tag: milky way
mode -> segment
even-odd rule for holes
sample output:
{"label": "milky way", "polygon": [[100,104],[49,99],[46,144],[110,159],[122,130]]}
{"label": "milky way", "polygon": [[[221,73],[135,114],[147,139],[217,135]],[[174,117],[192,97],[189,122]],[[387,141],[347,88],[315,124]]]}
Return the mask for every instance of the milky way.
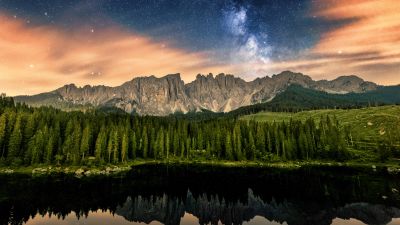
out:
{"label": "milky way", "polygon": [[340,75],[355,74],[369,80],[384,84],[400,84],[400,12],[400,2],[396,0],[306,0],[302,1],[288,0],[223,0],[219,1],[203,0],[139,0],[135,1],[121,0],[31,0],[0,0],[0,90],[12,94],[29,94],[51,90],[65,83],[117,85],[136,76],[151,75],[161,76],[166,74],[180,72],[185,81],[193,80],[197,73],[232,73],[247,79],[269,75],[285,70],[292,70],[305,73],[317,79],[331,79]]}

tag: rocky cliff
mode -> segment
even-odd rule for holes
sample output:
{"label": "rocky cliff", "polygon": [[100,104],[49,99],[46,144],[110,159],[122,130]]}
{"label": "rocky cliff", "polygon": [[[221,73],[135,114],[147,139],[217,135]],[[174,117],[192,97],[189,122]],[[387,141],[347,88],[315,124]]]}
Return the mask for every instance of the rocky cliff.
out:
{"label": "rocky cliff", "polygon": [[73,84],[66,85],[54,91],[33,96],[17,96],[15,100],[34,105],[50,105],[54,106],[87,105],[95,107],[109,106],[120,108],[129,113],[134,112],[144,115],[166,115],[177,112],[184,112],[206,110],[217,112],[227,112],[245,106],[269,101],[292,84],[300,85],[306,88],[328,92],[342,94],[352,92],[359,93],[377,89],[378,85],[371,82],[367,82],[356,76],[343,76],[331,81],[324,80],[314,81],[309,76],[289,71],[285,71],[279,74],[256,79],[248,82],[232,75],[219,74],[215,76],[211,74],[205,75],[198,75],[194,81],[185,84],[179,74],[173,74],[158,78],[153,76],[136,78],[117,87],[97,86],[90,86],[78,87]]}

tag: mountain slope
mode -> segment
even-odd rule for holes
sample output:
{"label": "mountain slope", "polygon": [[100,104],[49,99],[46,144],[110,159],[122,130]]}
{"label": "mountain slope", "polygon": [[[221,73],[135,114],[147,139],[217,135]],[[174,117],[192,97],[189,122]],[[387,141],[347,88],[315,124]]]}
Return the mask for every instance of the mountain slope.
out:
{"label": "mountain slope", "polygon": [[288,111],[295,112],[303,110],[321,109],[348,108],[353,108],[369,106],[386,105],[400,104],[400,86],[382,86],[378,87],[374,90],[361,93],[333,94],[321,91],[305,88],[299,85],[292,85],[283,92],[278,94],[275,98],[268,102],[241,107],[228,113],[230,115],[235,116],[246,115],[264,111]]}
{"label": "mountain slope", "polygon": [[[358,109],[352,109],[348,110],[344,109],[329,109],[304,111],[295,113],[281,112],[261,112],[240,117],[241,119],[250,121],[271,122],[281,122],[283,121],[290,122],[290,120],[299,120],[304,121],[310,118],[312,118],[318,125],[321,119],[326,119],[327,115],[337,118],[341,125],[341,126],[349,128],[347,132],[351,134],[353,148],[365,150],[365,149],[376,150],[380,141],[389,139],[392,140],[392,145],[400,149],[400,131],[398,128],[400,125],[400,106],[392,106],[369,107]],[[371,158],[373,154],[362,153],[365,158]]]}
{"label": "mountain slope", "polygon": [[66,85],[54,91],[33,96],[15,96],[16,101],[36,106],[43,105],[51,105],[59,108],[90,107],[114,107],[122,109],[129,113],[135,112],[144,115],[166,115],[178,112],[196,112],[206,110],[214,112],[228,112],[242,107],[270,101],[293,84],[312,90],[323,91],[327,93],[363,93],[376,90],[380,87],[373,83],[365,81],[355,76],[343,76],[331,81],[324,80],[316,82],[304,74],[285,71],[277,75],[268,76],[248,82],[232,75],[219,74],[215,78],[212,74],[206,75],[198,75],[192,83],[185,84],[179,74],[173,74],[158,78],[153,76],[136,78],[117,87],[97,86],[90,86],[78,87],[73,84]]}

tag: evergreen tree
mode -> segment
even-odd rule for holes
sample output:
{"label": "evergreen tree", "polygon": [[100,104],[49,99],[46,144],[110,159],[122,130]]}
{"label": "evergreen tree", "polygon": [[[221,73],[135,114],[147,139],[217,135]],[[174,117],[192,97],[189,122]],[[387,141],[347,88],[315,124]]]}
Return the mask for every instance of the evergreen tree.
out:
{"label": "evergreen tree", "polygon": [[142,137],[142,146],[143,158],[147,159],[146,158],[148,157],[148,153],[149,145],[148,136],[146,127],[143,128]]}
{"label": "evergreen tree", "polygon": [[[265,122],[245,121],[236,118],[222,117],[218,119],[206,120],[191,120],[172,117],[145,117],[115,114],[100,114],[96,112],[65,112],[50,108],[30,108],[26,106],[3,103],[0,96],[0,157],[7,162],[18,164],[23,162],[27,165],[42,163],[50,164],[81,165],[90,157],[95,157],[98,163],[106,162],[115,164],[135,159],[136,157],[164,159],[175,157],[190,159],[199,159],[196,157],[205,157],[209,159],[234,160],[275,160],[279,158],[286,160],[311,160],[315,159],[346,160],[349,156],[348,147],[357,148],[356,139],[351,133],[351,128],[342,128],[336,118],[330,116],[321,118],[318,126],[311,117],[304,121],[276,122]],[[386,133],[384,142],[389,152],[395,156],[399,155],[400,133],[396,129]]]}
{"label": "evergreen tree", "polygon": [[27,148],[28,143],[30,139],[34,134],[35,130],[35,121],[37,118],[36,113],[32,114],[33,115],[28,116],[26,124],[24,129],[23,136],[23,141],[22,146],[25,148]]}
{"label": "evergreen tree", "polygon": [[245,159],[243,158],[242,147],[243,149],[242,142],[242,138],[240,126],[239,124],[236,124],[234,128],[233,136],[234,144],[234,148],[235,156],[237,160],[241,160]]}
{"label": "evergreen tree", "polygon": [[165,149],[164,142],[164,138],[165,140],[164,134],[164,130],[162,129],[158,132],[157,137],[157,158],[158,158],[162,159],[164,156],[164,147]]}
{"label": "evergreen tree", "polygon": [[0,158],[4,158],[5,156],[5,150],[6,148],[4,147],[6,140],[6,125],[7,121],[6,114],[2,114],[0,117],[0,155],[1,153]]}
{"label": "evergreen tree", "polygon": [[114,141],[114,137],[115,137],[114,133],[115,133],[113,129],[110,133],[109,131],[109,136],[107,146],[107,156],[108,154],[107,160],[108,158],[107,162],[109,163],[113,162],[110,160],[112,160],[112,156],[115,144]]}
{"label": "evergreen tree", "polygon": [[46,146],[46,150],[45,163],[47,164],[51,164],[53,159],[54,146],[56,141],[55,138],[54,133],[51,129],[50,131],[48,141]]}
{"label": "evergreen tree", "polygon": [[230,133],[227,133],[225,147],[225,159],[229,160],[233,160],[232,149],[232,144],[231,137]]}
{"label": "evergreen tree", "polygon": [[95,145],[95,155],[97,162],[101,162],[104,160],[104,156],[106,151],[107,141],[107,134],[105,128],[106,127],[101,127],[100,131],[97,137]]}
{"label": "evergreen tree", "polygon": [[65,129],[65,141],[63,142],[62,149],[63,149],[62,153],[65,157],[65,160],[68,164],[71,160],[72,150],[74,147],[74,137],[73,139],[74,125],[73,120],[69,120]]}
{"label": "evergreen tree", "polygon": [[21,148],[22,142],[22,116],[20,115],[18,115],[12,132],[10,137],[8,151],[8,158],[11,160],[15,160],[18,156],[19,158],[19,152]]}
{"label": "evergreen tree", "polygon": [[177,153],[179,150],[180,145],[179,144],[179,139],[177,131],[178,132],[176,129],[173,133],[173,150],[174,156],[175,156],[179,155]]}
{"label": "evergreen tree", "polygon": [[85,157],[89,155],[89,152],[91,140],[91,131],[89,125],[86,125],[83,131],[80,145],[80,149],[81,161],[85,162]]}
{"label": "evergreen tree", "polygon": [[265,141],[265,135],[264,130],[262,124],[259,123],[260,124],[257,124],[256,142],[256,148],[260,153],[264,153],[266,148]]}
{"label": "evergreen tree", "polygon": [[170,149],[170,136],[168,131],[166,134],[165,142],[165,146],[166,158],[168,161]]}
{"label": "evergreen tree", "polygon": [[204,148],[203,138],[203,134],[202,132],[198,132],[197,137],[197,145],[196,145],[198,150],[203,150]]}
{"label": "evergreen tree", "polygon": [[256,148],[254,139],[253,134],[250,130],[249,134],[249,138],[248,151],[248,159],[255,160],[256,157],[255,156]]}
{"label": "evergreen tree", "polygon": [[122,162],[126,162],[127,160],[128,150],[129,146],[129,142],[128,137],[126,133],[124,133],[122,137],[121,155],[121,160]]}
{"label": "evergreen tree", "polygon": [[137,150],[138,146],[137,141],[136,134],[134,131],[132,134],[131,146],[132,150],[132,159],[136,159],[137,155]]}
{"label": "evergreen tree", "polygon": [[119,134],[117,130],[114,131],[114,132],[112,144],[112,150],[113,158],[112,162],[115,164],[119,162],[119,155],[120,143]]}
{"label": "evergreen tree", "polygon": [[48,138],[48,130],[47,125],[39,130],[38,131],[32,138],[32,142],[30,142],[31,150],[31,164],[37,164],[42,162],[45,151],[46,145]]}

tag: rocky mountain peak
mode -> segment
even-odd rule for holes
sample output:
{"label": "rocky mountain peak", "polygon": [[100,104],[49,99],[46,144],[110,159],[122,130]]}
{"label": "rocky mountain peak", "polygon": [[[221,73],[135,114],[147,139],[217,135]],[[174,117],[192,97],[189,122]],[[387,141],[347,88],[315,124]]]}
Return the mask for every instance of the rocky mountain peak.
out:
{"label": "rocky mountain peak", "polygon": [[77,89],[78,87],[73,83],[69,84],[67,84],[60,88],[61,90],[61,88],[68,89]]}
{"label": "rocky mountain peak", "polygon": [[284,71],[280,73],[272,76],[272,79],[283,81],[292,82],[292,83],[301,82],[311,82],[313,81],[311,77],[308,76],[301,73],[297,73],[290,71]]}
{"label": "rocky mountain peak", "polygon": [[[140,114],[161,115],[165,115],[177,112],[197,111],[203,109],[210,110],[216,112],[227,112],[243,106],[264,102],[272,100],[276,95],[286,90],[286,88],[292,84],[296,84],[306,88],[333,93],[363,92],[377,89],[378,85],[370,82],[366,82],[357,76],[342,76],[330,81],[325,80],[315,81],[305,74],[288,71],[284,71],[271,77],[258,78],[248,82],[238,77],[228,74],[221,73],[215,76],[211,73],[207,75],[198,74],[195,80],[189,83],[185,84],[179,73],[167,75],[163,77],[148,76],[135,78],[117,87],[97,86],[85,86],[81,88],[73,84],[66,85],[52,92],[53,95],[59,96],[60,101],[64,101],[68,103],[80,104],[98,106],[111,106],[120,108],[128,112],[136,112]],[[29,97],[24,97],[23,100],[29,104]],[[53,101],[42,101],[46,104]]]}
{"label": "rocky mountain peak", "polygon": [[161,79],[166,78],[164,79],[171,80],[180,80],[178,81],[182,80],[181,77],[180,73],[175,73],[177,74],[169,74],[165,76],[160,78]]}
{"label": "rocky mountain peak", "polygon": [[56,92],[60,92],[68,94],[69,93],[74,91],[78,89],[78,88],[75,84],[71,83],[71,84],[64,85],[64,86],[54,91]]}
{"label": "rocky mountain peak", "polygon": [[355,85],[359,85],[365,82],[364,80],[357,76],[353,75],[348,75],[350,76],[341,76],[331,81],[337,85],[341,86],[345,85],[343,86]]}
{"label": "rocky mountain peak", "polygon": [[348,80],[350,80],[358,82],[363,82],[365,81],[361,78],[355,75],[343,75],[341,76],[340,76],[333,80],[332,81]]}
{"label": "rocky mountain peak", "polygon": [[346,76],[339,76],[339,77],[335,79],[330,81],[326,80],[317,81],[318,88],[315,89],[322,90],[332,93],[344,93],[353,92],[357,93],[374,90],[378,87],[378,85],[374,83],[365,81],[361,78],[357,76],[353,75],[350,75]]}

